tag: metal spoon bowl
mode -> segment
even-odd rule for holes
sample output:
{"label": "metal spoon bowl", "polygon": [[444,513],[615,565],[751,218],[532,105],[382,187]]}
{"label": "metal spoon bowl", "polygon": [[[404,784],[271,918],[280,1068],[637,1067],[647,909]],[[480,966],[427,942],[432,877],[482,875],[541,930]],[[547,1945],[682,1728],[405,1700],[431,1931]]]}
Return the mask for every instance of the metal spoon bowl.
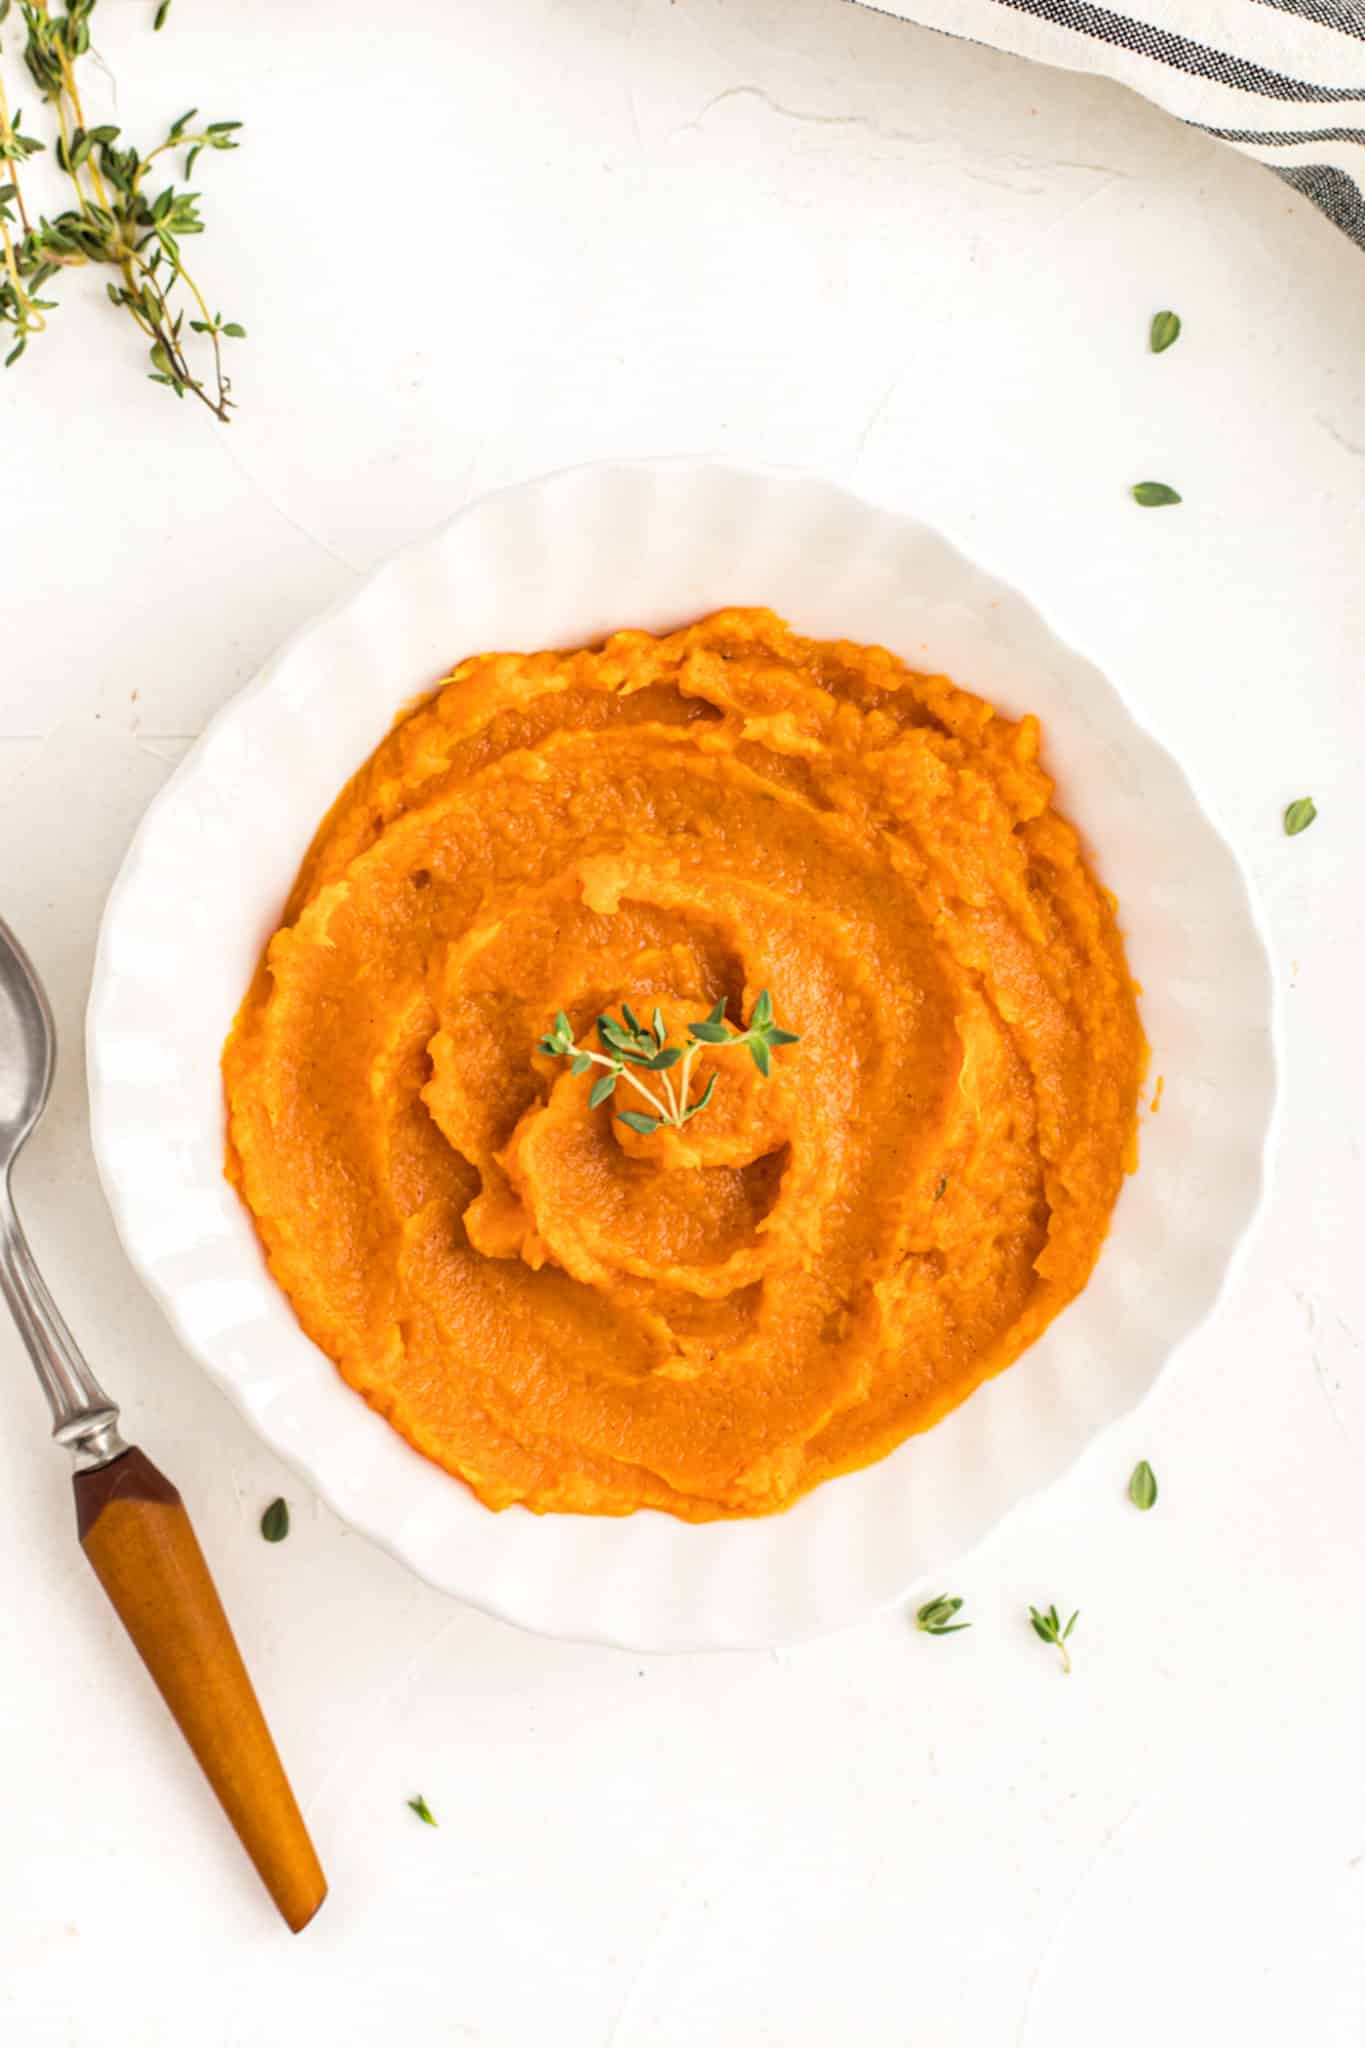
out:
{"label": "metal spoon bowl", "polygon": [[55,1027],[47,997],[27,958],[7,926],[0,919],[0,1178],[7,1178],[11,1166],[46,1107],[55,1066]]}

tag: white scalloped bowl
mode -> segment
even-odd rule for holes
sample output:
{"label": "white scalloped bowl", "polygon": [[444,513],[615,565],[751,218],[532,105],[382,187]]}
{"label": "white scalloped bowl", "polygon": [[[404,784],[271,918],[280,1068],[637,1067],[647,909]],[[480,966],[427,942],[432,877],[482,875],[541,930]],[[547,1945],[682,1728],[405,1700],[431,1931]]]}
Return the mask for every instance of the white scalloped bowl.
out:
{"label": "white scalloped bowl", "polygon": [[[487,498],[400,555],[285,647],[222,712],[147,813],[107,906],[89,1011],[89,1073],[96,1158],[126,1249],[180,1336],[273,1447],[343,1516],[443,1590],[535,1631],[654,1649],[759,1646],[797,1639],[870,1615],[981,1539],[1006,1512],[1052,1480],[1150,1389],[1168,1356],[1210,1311],[1259,1204],[1276,1089],[1274,983],[1245,880],[1181,771],[1090,663],[1057,639],[1032,608],[915,519],[872,507],[823,482],[690,462],[608,464],[552,476]],[[373,1414],[304,1335],[267,1272],[248,1218],[224,1180],[219,1054],[233,1015],[317,822],[404,704],[470,651],[590,644],[622,624],[664,629],[733,603],[770,605],[806,634],[884,643],[919,667],[942,670],[1013,712],[1038,711],[1061,805],[1088,836],[1102,876],[1116,892],[1165,1103],[1143,1126],[1141,1171],[1126,1184],[1095,1277],[1031,1350],[941,1423],[869,1469],[825,1484],[780,1517],[694,1527],[651,1511],[618,1520],[489,1511]]]}

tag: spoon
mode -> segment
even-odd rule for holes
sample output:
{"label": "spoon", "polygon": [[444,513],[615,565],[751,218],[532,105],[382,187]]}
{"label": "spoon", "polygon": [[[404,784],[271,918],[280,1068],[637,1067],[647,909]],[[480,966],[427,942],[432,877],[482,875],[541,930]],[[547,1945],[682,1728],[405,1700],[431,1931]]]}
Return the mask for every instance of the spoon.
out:
{"label": "spoon", "polygon": [[46,994],[18,941],[0,919],[0,1292],[12,1312],[54,1416],[53,1436],[73,1453],[78,1536],[88,1559],[290,1930],[305,1926],[325,1898],[327,1885],[179,1493],[148,1459],[119,1435],[119,1410],[95,1380],[38,1271],[14,1209],[10,1170],[46,1107],[56,1060],[55,1026]]}

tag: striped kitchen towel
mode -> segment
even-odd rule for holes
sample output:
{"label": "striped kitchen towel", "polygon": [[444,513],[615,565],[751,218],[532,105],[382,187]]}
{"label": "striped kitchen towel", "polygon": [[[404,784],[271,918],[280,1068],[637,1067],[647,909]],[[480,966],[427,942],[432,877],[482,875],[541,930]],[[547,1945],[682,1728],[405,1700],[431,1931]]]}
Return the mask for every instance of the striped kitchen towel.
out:
{"label": "striped kitchen towel", "polygon": [[1312,200],[1364,249],[1365,243],[1365,0],[1135,0],[1122,11],[1087,0],[861,0],[891,14],[1063,68],[1106,75],[1128,85],[1184,121],[1264,161],[1283,179]]}

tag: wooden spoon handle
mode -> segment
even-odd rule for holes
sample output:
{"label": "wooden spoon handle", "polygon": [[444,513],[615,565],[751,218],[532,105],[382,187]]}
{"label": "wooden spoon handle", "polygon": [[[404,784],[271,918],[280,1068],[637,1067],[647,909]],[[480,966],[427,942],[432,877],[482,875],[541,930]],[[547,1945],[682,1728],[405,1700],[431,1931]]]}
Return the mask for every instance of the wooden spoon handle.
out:
{"label": "wooden spoon handle", "polygon": [[295,1933],[308,1923],[326,1896],[326,1883],[180,1495],[135,1446],[103,1467],[75,1475],[78,1530],[83,1549],[280,1912]]}

